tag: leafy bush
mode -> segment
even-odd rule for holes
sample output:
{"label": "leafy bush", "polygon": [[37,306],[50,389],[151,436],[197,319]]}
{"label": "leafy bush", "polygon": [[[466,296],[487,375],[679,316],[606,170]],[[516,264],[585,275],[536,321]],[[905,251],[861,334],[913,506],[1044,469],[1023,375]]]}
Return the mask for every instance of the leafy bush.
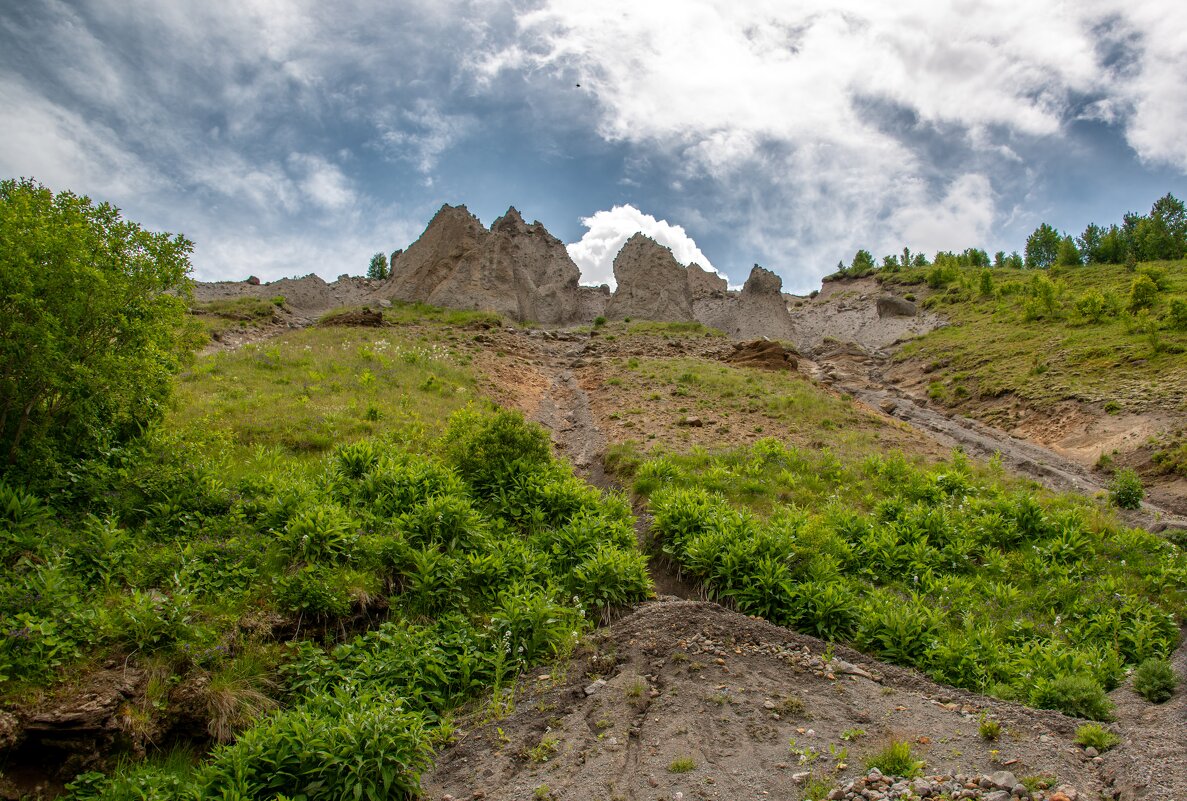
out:
{"label": "leafy bush", "polygon": [[1110,485],[1110,499],[1115,506],[1122,509],[1139,509],[1144,496],[1144,488],[1141,480],[1137,473],[1130,469],[1122,469],[1115,472],[1113,479]]}
{"label": "leafy bush", "polygon": [[1112,705],[1099,683],[1090,677],[1081,675],[1064,675],[1053,679],[1039,678],[1035,682],[1028,699],[1029,704],[1039,708],[1056,710],[1071,716],[1103,721],[1112,719]]}
{"label": "leafy bush", "polygon": [[1149,309],[1154,306],[1158,299],[1159,289],[1155,281],[1145,274],[1139,274],[1133,280],[1130,293],[1129,308],[1132,313],[1144,309]]}
{"label": "leafy bush", "polygon": [[419,772],[430,764],[435,739],[422,714],[405,711],[399,698],[340,690],[271,716],[242,734],[234,744],[217,749],[201,780],[203,797],[270,798],[282,795],[314,801],[374,801],[419,798]]}
{"label": "leafy bush", "polygon": [[286,525],[279,539],[286,553],[291,559],[309,562],[339,562],[348,559],[357,537],[355,520],[336,504],[318,503],[298,512]]}
{"label": "leafy bush", "polygon": [[186,324],[190,242],[183,237],[150,232],[122,218],[117,208],[66,192],[55,193],[30,179],[0,181],[0,310],[0,396],[5,400],[0,422],[0,473],[34,469],[34,465],[95,454],[101,447],[129,441],[162,416],[173,378],[196,342]]}
{"label": "leafy bush", "polygon": [[1163,703],[1171,698],[1177,684],[1177,679],[1169,660],[1152,657],[1143,661],[1135,671],[1133,690],[1149,701],[1156,704]]}

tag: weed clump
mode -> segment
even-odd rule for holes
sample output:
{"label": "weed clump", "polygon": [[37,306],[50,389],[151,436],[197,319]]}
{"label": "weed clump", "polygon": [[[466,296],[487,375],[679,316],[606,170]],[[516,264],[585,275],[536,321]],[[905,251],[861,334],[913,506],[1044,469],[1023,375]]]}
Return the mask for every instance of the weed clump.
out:
{"label": "weed clump", "polygon": [[1082,747],[1086,748],[1091,747],[1100,752],[1109,750],[1120,742],[1120,738],[1116,735],[1097,724],[1086,724],[1076,729],[1075,742]]}
{"label": "weed clump", "polygon": [[668,767],[668,771],[672,773],[678,774],[690,772],[696,768],[696,762],[691,756],[684,756],[676,759],[671,762]]}
{"label": "weed clump", "polygon": [[1032,705],[1039,708],[1056,710],[1071,716],[1103,721],[1112,719],[1112,705],[1100,684],[1090,677],[1081,675],[1064,675],[1051,680],[1039,680],[1032,691],[1029,700]]}
{"label": "weed clump", "polygon": [[978,732],[979,736],[983,739],[990,742],[997,741],[1000,737],[1001,731],[1001,727],[999,722],[987,716],[983,715],[979,721]]}
{"label": "weed clump", "polygon": [[910,741],[891,739],[889,743],[880,751],[865,758],[864,762],[867,770],[878,769],[883,775],[907,778],[912,778],[920,776],[926,763],[913,757]]}
{"label": "weed clump", "polygon": [[1145,660],[1139,665],[1135,672],[1134,685],[1134,691],[1152,703],[1163,703],[1171,698],[1176,687],[1177,679],[1169,660],[1151,657]]}

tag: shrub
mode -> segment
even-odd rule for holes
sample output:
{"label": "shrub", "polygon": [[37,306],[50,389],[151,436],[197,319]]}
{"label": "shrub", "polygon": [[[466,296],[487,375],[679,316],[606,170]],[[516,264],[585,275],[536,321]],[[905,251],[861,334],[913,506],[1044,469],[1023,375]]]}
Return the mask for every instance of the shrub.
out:
{"label": "shrub", "polygon": [[1134,312],[1143,309],[1149,309],[1156,303],[1159,292],[1157,284],[1148,275],[1140,274],[1132,280],[1129,305],[1130,310]]}
{"label": "shrub", "polygon": [[30,179],[0,181],[0,375],[0,472],[91,454],[101,447],[129,440],[163,415],[173,379],[196,341],[186,321],[190,243],[185,237],[147,231],[122,218],[117,208],[66,192],[55,193]]}
{"label": "shrub", "polygon": [[1079,675],[1064,675],[1054,679],[1040,678],[1036,680],[1030,692],[1029,704],[1039,708],[1056,710],[1068,715],[1095,720],[1111,720],[1112,705],[1100,684],[1091,677]]}
{"label": "shrub", "polygon": [[1187,330],[1187,300],[1176,298],[1170,302],[1169,308],[1167,314],[1167,323],[1170,328],[1178,330]]}
{"label": "shrub", "polygon": [[1147,700],[1153,703],[1162,703],[1170,699],[1174,692],[1177,682],[1172,666],[1168,660],[1151,657],[1143,661],[1136,669],[1133,688],[1136,692]]}
{"label": "shrub", "polygon": [[1001,733],[1001,727],[999,722],[987,716],[983,715],[979,722],[978,733],[981,738],[987,741],[997,741]]}
{"label": "shrub", "polygon": [[293,613],[306,614],[321,618],[342,617],[349,613],[351,606],[351,598],[349,593],[329,570],[311,565],[276,580],[274,591],[277,604],[282,610]]}
{"label": "shrub", "polygon": [[1075,303],[1075,309],[1080,316],[1087,321],[1094,323],[1099,323],[1107,313],[1106,299],[1100,291],[1091,291],[1079,298]]}
{"label": "shrub", "polygon": [[357,524],[348,513],[335,504],[321,503],[309,507],[296,514],[287,524],[279,539],[287,555],[292,559],[311,562],[328,561],[344,561],[349,555],[357,538],[356,531]]}
{"label": "shrub", "polygon": [[883,775],[907,778],[913,778],[921,774],[925,765],[923,761],[914,759],[910,742],[902,740],[891,739],[889,743],[880,751],[865,758],[864,762],[867,770],[878,769]]}
{"label": "shrub", "polygon": [[420,798],[419,772],[430,764],[434,741],[422,714],[405,712],[399,698],[376,695],[356,695],[340,691],[272,716],[242,734],[234,744],[217,749],[204,775],[204,798],[271,798],[283,795],[295,798],[371,801]]}
{"label": "shrub", "polygon": [[668,767],[668,771],[672,773],[686,773],[696,769],[696,762],[692,757],[684,756],[676,759],[671,762]]}
{"label": "shrub", "polygon": [[595,328],[599,328],[605,326],[607,323],[607,318],[603,316],[598,316],[594,319],[593,324]]}
{"label": "shrub", "polygon": [[1086,748],[1091,747],[1103,752],[1109,750],[1120,742],[1120,738],[1116,735],[1097,724],[1086,724],[1076,729],[1075,742],[1082,747]]}
{"label": "shrub", "polygon": [[495,494],[499,487],[511,481],[517,470],[543,468],[551,463],[551,449],[548,435],[541,426],[527,422],[520,412],[502,411],[486,417],[468,409],[453,415],[443,443],[446,459],[468,483],[484,498]]}
{"label": "shrub", "polygon": [[1144,496],[1144,489],[1140,478],[1132,469],[1121,469],[1115,473],[1109,489],[1110,499],[1115,506],[1122,509],[1139,509]]}

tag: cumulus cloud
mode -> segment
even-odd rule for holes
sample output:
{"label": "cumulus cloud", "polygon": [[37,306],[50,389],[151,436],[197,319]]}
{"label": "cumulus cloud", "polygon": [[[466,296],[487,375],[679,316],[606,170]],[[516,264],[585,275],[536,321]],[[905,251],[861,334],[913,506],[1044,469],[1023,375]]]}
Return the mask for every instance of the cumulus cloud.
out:
{"label": "cumulus cloud", "polygon": [[704,269],[717,272],[709,260],[683,228],[658,219],[628,204],[601,211],[580,220],[587,230],[580,240],[566,246],[570,256],[581,270],[583,284],[590,285],[608,284],[613,290],[616,286],[613,270],[613,261],[624,244],[634,234],[640,232],[671,249],[676,260],[685,265],[695,262]]}

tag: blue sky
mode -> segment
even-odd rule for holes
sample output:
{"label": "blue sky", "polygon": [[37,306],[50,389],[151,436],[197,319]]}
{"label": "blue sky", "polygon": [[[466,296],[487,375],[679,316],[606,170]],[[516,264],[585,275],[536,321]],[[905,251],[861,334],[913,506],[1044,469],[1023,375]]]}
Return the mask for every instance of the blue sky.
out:
{"label": "blue sky", "polygon": [[1076,234],[1089,222],[1116,222],[1126,210],[1144,211],[1166,191],[1187,198],[1187,6],[1177,0],[1038,2],[683,0],[676,2],[537,0],[532,2],[204,0],[5,3],[0,13],[0,176],[26,176],[115,203],[133,220],[194,239],[195,277],[207,279],[362,273],[372,252],[408,246],[442,203],[464,203],[488,225],[512,204],[567,243],[587,282],[607,282],[615,249],[639,229],[740,284],[755,262],[781,273],[789,290],[806,291],[860,246],[883,253],[969,247],[1016,250],[1041,220]]}

